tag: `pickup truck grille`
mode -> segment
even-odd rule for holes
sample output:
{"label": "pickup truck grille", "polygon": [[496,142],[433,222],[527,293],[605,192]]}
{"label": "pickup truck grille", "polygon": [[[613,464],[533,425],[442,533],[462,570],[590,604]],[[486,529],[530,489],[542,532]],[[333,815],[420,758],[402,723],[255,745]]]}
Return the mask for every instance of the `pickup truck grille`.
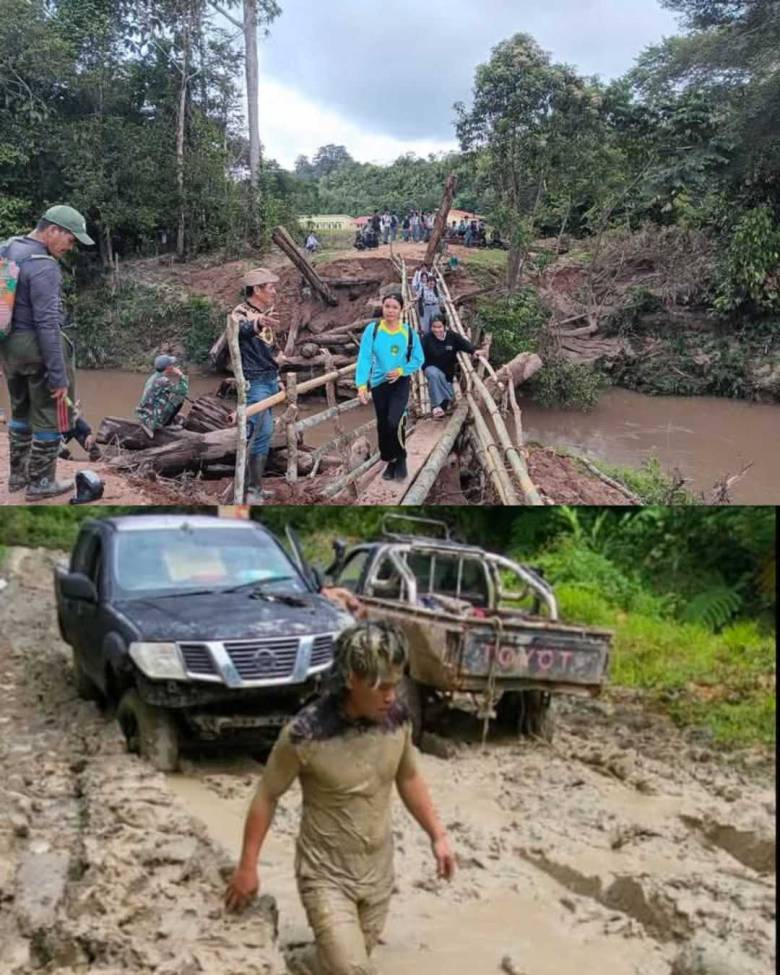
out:
{"label": "pickup truck grille", "polygon": [[[235,686],[235,681],[250,682],[301,680],[313,669],[320,670],[332,662],[334,646],[334,634],[323,634],[313,638],[304,638],[307,642],[311,640],[311,651],[307,665],[302,660],[300,666],[305,666],[305,672],[296,672],[301,645],[301,637],[273,637],[251,640],[237,640],[212,643],[181,642],[179,646],[187,673],[193,677],[213,680]],[[229,658],[233,675],[232,681],[222,672],[228,661],[224,658]]]}
{"label": "pickup truck grille", "polygon": [[316,638],[313,645],[311,657],[311,667],[320,666],[332,661],[333,656],[334,640],[332,635],[325,635]]}
{"label": "pickup truck grille", "polygon": [[298,655],[299,639],[295,638],[271,638],[252,641],[225,641],[224,647],[242,680],[258,680],[291,677]]}
{"label": "pickup truck grille", "polygon": [[217,674],[217,669],[209,651],[207,647],[201,644],[193,643],[179,643],[187,672],[192,674],[213,675]]}

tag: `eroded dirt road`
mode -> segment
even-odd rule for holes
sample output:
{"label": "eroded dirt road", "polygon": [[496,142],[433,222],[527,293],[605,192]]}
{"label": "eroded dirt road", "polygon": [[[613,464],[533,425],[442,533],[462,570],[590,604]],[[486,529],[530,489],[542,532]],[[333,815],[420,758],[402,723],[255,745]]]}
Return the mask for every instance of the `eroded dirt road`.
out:
{"label": "eroded dirt road", "polygon": [[[460,857],[460,871],[452,884],[435,881],[427,841],[399,804],[395,810],[397,893],[376,963],[382,975],[411,975],[426,970],[458,975],[501,972],[539,975],[763,975],[774,968],[775,826],[774,765],[761,752],[719,755],[701,739],[683,737],[663,719],[645,712],[634,697],[614,691],[604,701],[560,705],[555,745],[491,739],[483,752],[477,729],[466,714],[442,732],[452,753],[447,759],[424,753],[421,762]],[[249,913],[237,919],[222,912],[223,875],[238,847],[244,811],[262,767],[248,757],[220,760],[193,757],[179,774],[163,777],[126,753],[112,718],[75,697],[67,649],[57,637],[50,581],[51,553],[15,551],[0,573],[11,584],[0,593],[0,776],[0,973],[26,975],[34,971],[180,975],[282,973],[286,951],[310,938],[294,887],[292,860],[299,801],[297,788],[283,801],[260,864],[265,898]]]}

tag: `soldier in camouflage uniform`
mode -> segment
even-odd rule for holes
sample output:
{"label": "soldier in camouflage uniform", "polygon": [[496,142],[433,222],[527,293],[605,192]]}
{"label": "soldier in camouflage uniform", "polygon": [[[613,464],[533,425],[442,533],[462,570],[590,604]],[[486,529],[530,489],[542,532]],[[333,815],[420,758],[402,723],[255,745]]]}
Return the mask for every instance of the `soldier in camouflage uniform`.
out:
{"label": "soldier in camouflage uniform", "polygon": [[157,429],[170,425],[178,413],[188,393],[188,379],[176,365],[177,359],[173,356],[161,355],[156,357],[154,364],[155,372],[147,379],[141,399],[135,412],[142,427],[151,439]]}
{"label": "soldier in camouflage uniform", "polygon": [[447,834],[434,808],[424,779],[418,768],[408,707],[396,696],[408,659],[407,639],[397,626],[383,622],[361,622],[342,632],[337,641],[332,686],[284,727],[270,756],[246,820],[241,857],[226,894],[227,908],[238,911],[247,906],[259,888],[257,861],[279,799],[298,778],[303,795],[301,823],[296,846],[295,869],[299,893],[315,937],[314,951],[296,959],[293,970],[320,975],[370,975],[375,972],[370,956],[384,925],[394,884],[392,816],[392,794],[394,785],[405,805],[429,837],[438,877],[452,878],[456,862]]}

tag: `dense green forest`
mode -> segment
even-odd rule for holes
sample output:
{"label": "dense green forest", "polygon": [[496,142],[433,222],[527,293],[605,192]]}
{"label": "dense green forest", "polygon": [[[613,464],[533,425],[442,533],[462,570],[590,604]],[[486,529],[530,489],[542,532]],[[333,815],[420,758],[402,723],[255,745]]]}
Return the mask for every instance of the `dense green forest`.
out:
{"label": "dense green forest", "polygon": [[[508,554],[542,569],[555,588],[563,620],[608,627],[615,631],[612,682],[645,689],[652,699],[681,721],[705,725],[718,741],[746,743],[773,740],[775,707],[775,511],[768,507],[718,508],[649,507],[637,510],[553,507],[520,509],[447,507],[421,508],[414,513],[445,520],[460,539]],[[289,523],[298,531],[309,557],[323,569],[330,560],[332,539],[340,537],[350,541],[378,537],[384,512],[381,508],[277,507],[253,512],[281,536]],[[4,509],[0,517],[0,546],[34,545],[66,549],[73,543],[81,519],[150,509],[63,507]]]}
{"label": "dense green forest", "polygon": [[[497,362],[527,347],[541,352],[546,365],[534,395],[544,403],[588,408],[605,380],[652,393],[710,394],[780,400],[780,105],[780,5],[774,0],[658,0],[679,15],[679,33],[640,52],[625,76],[607,81],[558,62],[526,33],[506,38],[476,70],[470,100],[452,107],[459,150],[444,157],[404,155],[385,167],[356,161],[344,145],[327,144],[286,171],[266,153],[253,186],[241,83],[244,68],[242,39],[206,0],[129,3],[125,0],[0,0],[0,237],[29,228],[48,204],[65,200],[83,210],[99,244],[99,253],[77,255],[79,277],[97,279],[113,258],[176,251],[182,258],[206,254],[234,256],[264,247],[273,224],[316,212],[364,213],[375,208],[434,208],[448,172],[459,174],[456,206],[483,213],[511,245],[502,273],[508,298],[481,306],[482,324],[496,336]],[[83,293],[79,299],[81,361],[88,365],[131,364],[105,360],[101,322],[143,315],[156,296],[137,296],[113,313],[127,295],[112,288],[97,301]],[[559,357],[559,325],[573,315],[595,333],[632,342],[632,350],[599,372]],[[577,291],[557,305],[541,292],[540,275],[562,252],[583,275]],[[215,327],[208,309],[191,310],[185,301],[176,316],[210,319],[191,326],[185,346],[190,359],[202,361]],[[257,0],[262,31],[285,13],[274,0]],[[241,0],[232,0],[221,7],[239,17]]]}

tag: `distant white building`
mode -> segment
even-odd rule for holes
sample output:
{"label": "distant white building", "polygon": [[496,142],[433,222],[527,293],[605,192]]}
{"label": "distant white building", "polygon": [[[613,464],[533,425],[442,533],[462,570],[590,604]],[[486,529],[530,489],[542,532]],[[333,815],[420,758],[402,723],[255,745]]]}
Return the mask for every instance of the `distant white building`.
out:
{"label": "distant white building", "polygon": [[316,232],[326,230],[351,230],[354,225],[352,216],[341,214],[319,214],[299,217],[299,224],[306,230],[312,229]]}

